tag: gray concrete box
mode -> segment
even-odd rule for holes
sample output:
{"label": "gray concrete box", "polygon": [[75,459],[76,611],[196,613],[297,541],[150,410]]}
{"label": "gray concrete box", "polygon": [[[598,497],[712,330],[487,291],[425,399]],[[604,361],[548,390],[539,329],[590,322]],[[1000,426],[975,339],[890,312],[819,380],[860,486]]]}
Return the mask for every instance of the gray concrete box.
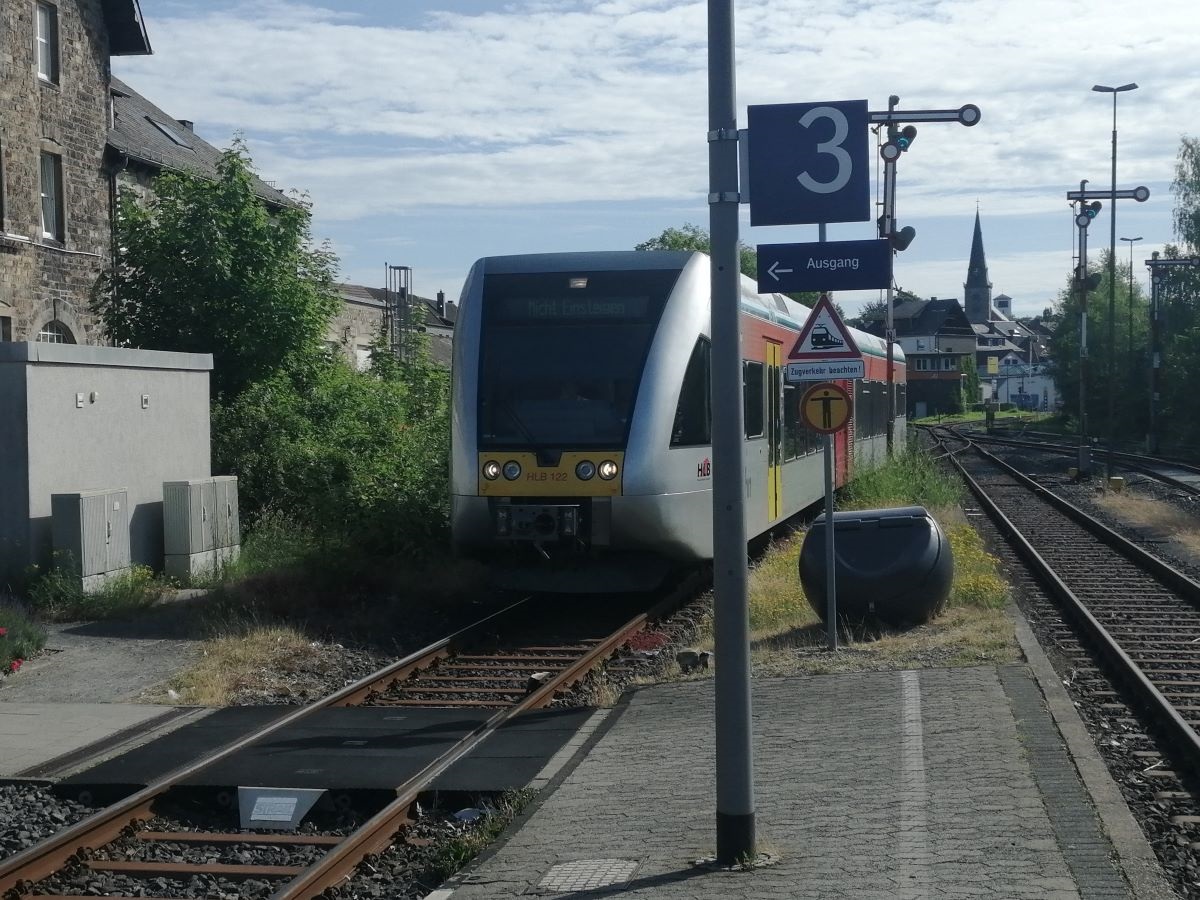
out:
{"label": "gray concrete box", "polygon": [[185,580],[212,571],[224,563],[237,559],[240,541],[240,527],[238,509],[237,479],[233,476],[217,476],[205,479],[192,479],[168,482],[163,484],[163,502],[165,571],[171,576]]}
{"label": "gray concrete box", "polygon": [[51,495],[54,565],[79,578],[82,590],[89,592],[101,587],[109,578],[130,571],[130,547],[127,491],[122,489],[89,491]]}
{"label": "gray concrete box", "polygon": [[23,584],[32,566],[48,567],[52,558],[51,496],[122,486],[127,492],[130,562],[160,568],[163,558],[162,483],[211,476],[209,389],[210,355],[43,343],[0,343],[0,587]]}

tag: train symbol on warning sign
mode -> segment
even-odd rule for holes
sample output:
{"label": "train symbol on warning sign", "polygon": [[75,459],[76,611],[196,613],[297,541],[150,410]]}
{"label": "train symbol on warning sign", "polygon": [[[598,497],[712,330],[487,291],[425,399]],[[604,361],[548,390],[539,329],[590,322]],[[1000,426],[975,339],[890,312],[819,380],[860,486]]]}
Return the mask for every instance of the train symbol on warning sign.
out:
{"label": "train symbol on warning sign", "polygon": [[815,349],[828,349],[845,346],[845,342],[839,338],[830,333],[829,328],[823,324],[819,324],[812,329],[810,346]]}

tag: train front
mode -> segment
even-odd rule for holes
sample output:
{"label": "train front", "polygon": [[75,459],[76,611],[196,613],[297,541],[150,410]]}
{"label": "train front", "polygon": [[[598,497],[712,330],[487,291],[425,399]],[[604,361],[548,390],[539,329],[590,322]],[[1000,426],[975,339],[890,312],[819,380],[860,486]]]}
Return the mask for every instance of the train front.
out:
{"label": "train front", "polygon": [[453,372],[452,470],[452,534],[457,554],[486,559],[499,583],[507,587],[567,591],[637,589],[663,575],[642,570],[637,561],[624,558],[619,569],[611,565],[614,499],[619,501],[626,478],[627,449],[641,380],[660,319],[686,254],[670,254],[674,268],[644,268],[651,253],[579,253],[485,258],[475,264],[466,283],[456,325]]}

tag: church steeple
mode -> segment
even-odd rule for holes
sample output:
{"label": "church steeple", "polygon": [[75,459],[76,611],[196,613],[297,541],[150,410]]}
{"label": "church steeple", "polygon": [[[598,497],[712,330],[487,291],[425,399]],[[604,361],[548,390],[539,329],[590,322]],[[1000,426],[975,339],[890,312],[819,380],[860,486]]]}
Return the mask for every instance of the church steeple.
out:
{"label": "church steeple", "polygon": [[964,306],[968,320],[973,323],[985,323],[991,319],[992,284],[988,279],[986,259],[984,250],[979,212],[977,208],[967,279],[964,285]]}

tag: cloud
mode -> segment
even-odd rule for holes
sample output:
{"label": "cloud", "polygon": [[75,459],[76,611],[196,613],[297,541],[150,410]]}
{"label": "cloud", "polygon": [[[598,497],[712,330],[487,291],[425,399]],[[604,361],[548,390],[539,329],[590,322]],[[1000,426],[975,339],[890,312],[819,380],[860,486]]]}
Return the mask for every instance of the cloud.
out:
{"label": "cloud", "polygon": [[[693,202],[707,192],[707,17],[705,0],[507,0],[478,15],[454,11],[452,3],[423,2],[429,14],[389,25],[355,0],[264,0],[196,5],[142,0],[156,55],[114,60],[114,69],[159,105],[197,123],[197,131],[217,143],[242,130],[264,176],[311,192],[319,223],[443,208],[517,208],[608,201]],[[1200,85],[1193,73],[1192,1],[1165,0],[1133,9],[1114,0],[913,0],[907,3],[738,0],[736,29],[739,118],[746,104],[865,98],[877,109],[895,92],[903,109],[979,105],[984,113],[979,126],[920,125],[917,142],[899,165],[899,206],[904,215],[970,214],[975,199],[1002,215],[1066,215],[1064,193],[1084,178],[1106,184],[1109,168],[1112,97],[1090,92],[1092,83],[1138,81],[1142,89],[1118,98],[1120,182],[1166,185],[1189,111],[1200,105]]]}

